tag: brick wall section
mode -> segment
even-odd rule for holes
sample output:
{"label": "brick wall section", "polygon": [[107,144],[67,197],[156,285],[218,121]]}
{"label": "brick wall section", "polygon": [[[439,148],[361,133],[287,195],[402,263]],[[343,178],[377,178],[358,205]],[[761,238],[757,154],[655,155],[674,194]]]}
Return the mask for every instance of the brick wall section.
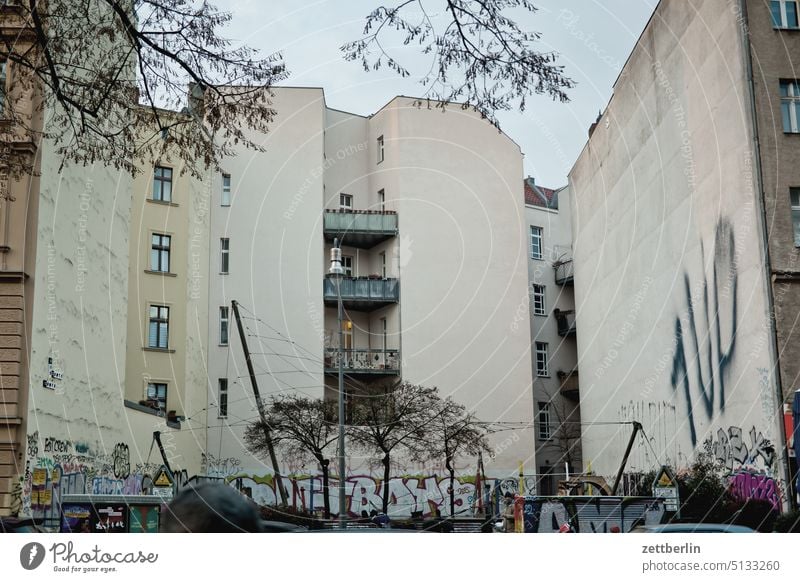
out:
{"label": "brick wall section", "polygon": [[783,131],[781,115],[780,80],[800,78],[796,62],[800,53],[800,30],[782,31],[773,28],[768,2],[761,0],[748,0],[747,5],[749,25],[764,196],[770,252],[778,345],[784,397],[788,397],[796,388],[800,388],[800,277],[800,250],[794,244],[789,188],[800,187],[800,134],[788,134]]}

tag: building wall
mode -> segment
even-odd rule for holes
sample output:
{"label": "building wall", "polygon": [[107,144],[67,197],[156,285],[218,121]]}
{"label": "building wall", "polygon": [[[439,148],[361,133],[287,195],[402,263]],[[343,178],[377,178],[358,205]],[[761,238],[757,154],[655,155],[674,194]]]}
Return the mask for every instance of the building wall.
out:
{"label": "building wall", "polygon": [[[570,463],[570,475],[582,472],[580,440],[581,432],[579,407],[575,397],[567,398],[561,392],[562,379],[558,372],[570,373],[578,370],[577,347],[575,337],[560,337],[554,310],[571,312],[575,310],[574,290],[572,286],[557,284],[553,263],[558,260],[569,260],[572,256],[572,241],[569,190],[565,188],[558,192],[558,203],[552,208],[525,204],[528,242],[527,250],[530,303],[530,322],[534,407],[537,450],[537,468],[541,478],[549,470],[554,480],[564,480],[567,476],[566,463]],[[537,376],[535,342],[548,343],[548,377]],[[542,228],[543,259],[531,258],[530,245],[530,226]],[[539,403],[550,403],[550,439],[540,439],[541,422],[538,416]],[[543,285],[545,289],[545,315],[536,315],[534,311],[533,284]],[[551,494],[555,494],[557,483],[550,479]]]}
{"label": "building wall", "polygon": [[[509,423],[504,431],[492,436],[493,460],[486,463],[487,473],[497,477],[517,476],[519,460],[534,474],[529,329],[526,323],[527,289],[523,205],[518,195],[522,168],[520,148],[474,113],[453,109],[446,114],[414,107],[408,98],[397,98],[369,119],[325,108],[320,90],[283,88],[275,90],[276,122],[264,141],[267,154],[239,154],[230,161],[235,201],[229,210],[211,205],[212,275],[209,326],[211,337],[216,337],[216,307],[236,298],[259,318],[243,311],[261,393],[336,397],[336,377],[322,375],[323,346],[338,346],[336,308],[323,305],[321,290],[330,262],[330,244],[323,241],[322,222],[324,209],[338,209],[340,193],[352,194],[354,210],[378,210],[378,190],[385,191],[385,208],[398,213],[399,235],[366,250],[343,247],[354,259],[354,275],[365,276],[381,272],[381,252],[386,255],[387,276],[400,278],[401,303],[367,312],[350,311],[355,348],[377,348],[382,345],[381,317],[387,320],[387,346],[400,350],[403,380],[439,388],[443,396],[453,396],[485,420]],[[214,419],[214,397],[209,400],[208,474],[243,478],[266,503],[276,498],[268,464],[243,450],[242,431],[257,416],[238,339],[233,332],[230,348],[209,347],[209,376],[212,383],[219,377],[229,377],[229,416],[223,420]],[[351,508],[357,506],[357,490],[376,488],[372,461],[351,448],[348,455],[348,487],[353,487]],[[216,238],[228,232],[231,238],[231,274],[214,276]],[[444,467],[419,467],[400,457],[393,460],[393,475],[425,474],[436,487]],[[317,467],[300,459],[284,458],[284,474],[316,473]],[[473,458],[459,462],[458,473],[473,476],[477,469]],[[378,162],[377,137],[384,135],[384,161]],[[371,383],[347,381],[348,389],[367,390]],[[287,481],[289,490],[319,487]],[[464,481],[461,496],[466,499],[475,486]],[[406,498],[391,511],[410,511]],[[420,480],[413,488],[429,487]]]}
{"label": "building wall", "polygon": [[684,468],[704,445],[729,468],[731,474],[755,472],[770,479],[777,472],[774,445],[780,442],[767,325],[767,293],[760,252],[759,218],[755,201],[754,161],[743,52],[735,11],[710,1],[693,3],[665,0],[660,3],[616,83],[612,99],[571,172],[577,318],[580,362],[584,463],[591,462],[596,473],[609,477],[616,472],[632,427],[625,422],[640,421],[646,431],[637,441],[627,467],[630,472],[648,471],[665,463]]}
{"label": "building wall", "polygon": [[797,135],[784,133],[781,116],[780,80],[798,78],[796,60],[800,50],[800,38],[795,30],[784,31],[773,28],[768,2],[751,0],[746,2],[746,15],[752,53],[753,80],[761,162],[761,174],[768,234],[771,265],[773,272],[773,291],[783,396],[788,399],[797,388],[800,375],[800,350],[797,340],[796,327],[800,311],[800,251],[794,240],[789,189],[800,187],[800,168],[797,163],[800,152],[800,143]]}

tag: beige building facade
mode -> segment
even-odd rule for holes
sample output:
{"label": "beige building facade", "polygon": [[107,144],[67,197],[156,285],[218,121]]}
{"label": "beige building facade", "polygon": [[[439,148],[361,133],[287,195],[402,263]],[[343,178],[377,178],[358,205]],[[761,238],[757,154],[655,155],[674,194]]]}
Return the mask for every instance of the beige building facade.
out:
{"label": "beige building facade", "polygon": [[584,462],[591,462],[597,474],[614,477],[635,421],[643,425],[629,460],[625,485],[635,486],[636,476],[665,464],[684,469],[704,450],[725,467],[734,491],[743,498],[766,499],[778,509],[792,499],[782,411],[796,384],[793,329],[796,312],[791,262],[797,253],[792,235],[793,160],[798,156],[791,113],[796,82],[790,59],[797,56],[796,20],[786,20],[797,3],[751,0],[724,4],[710,1],[692,3],[661,1],[621,73],[608,106],[590,132],[590,139],[570,173],[573,207],[575,286],[580,363]]}

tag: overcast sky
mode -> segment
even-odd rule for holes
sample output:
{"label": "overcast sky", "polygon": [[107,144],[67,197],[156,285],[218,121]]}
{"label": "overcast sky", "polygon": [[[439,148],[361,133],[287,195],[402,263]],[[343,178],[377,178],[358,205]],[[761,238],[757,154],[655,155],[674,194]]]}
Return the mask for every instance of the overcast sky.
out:
{"label": "overcast sky", "polygon": [[[534,98],[524,113],[505,113],[500,116],[502,129],[521,146],[525,156],[525,172],[535,177],[539,184],[555,188],[566,184],[566,175],[586,142],[588,127],[610,98],[614,81],[656,5],[658,0],[533,0],[540,11],[519,21],[524,29],[542,33],[539,50],[559,52],[567,75],[578,83],[570,93],[571,102],[567,104],[554,103],[544,96]],[[366,73],[358,62],[344,62],[339,49],[340,45],[361,35],[365,15],[381,0],[216,0],[219,8],[232,12],[234,19],[225,35],[257,48],[266,53],[281,51],[292,75],[285,85],[323,86],[329,107],[366,115],[373,113],[397,94],[420,95],[422,90],[413,73],[424,74],[430,65],[430,59],[418,51],[396,49],[402,64],[412,72],[412,77],[403,79],[388,70]],[[443,2],[427,0],[431,9],[436,10]]]}

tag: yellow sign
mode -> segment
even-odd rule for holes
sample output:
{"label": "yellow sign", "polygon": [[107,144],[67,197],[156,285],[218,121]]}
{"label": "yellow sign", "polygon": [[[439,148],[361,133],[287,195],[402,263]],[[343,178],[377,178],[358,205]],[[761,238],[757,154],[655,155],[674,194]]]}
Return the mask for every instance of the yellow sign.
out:
{"label": "yellow sign", "polygon": [[36,486],[46,485],[47,475],[47,470],[44,468],[33,468],[32,483],[35,487]]}
{"label": "yellow sign", "polygon": [[156,478],[153,482],[154,486],[159,487],[172,487],[173,482],[165,468],[162,467],[159,472]]}
{"label": "yellow sign", "polygon": [[677,485],[671,476],[665,468],[662,468],[662,470],[656,481],[656,486],[661,487],[676,487]]}

